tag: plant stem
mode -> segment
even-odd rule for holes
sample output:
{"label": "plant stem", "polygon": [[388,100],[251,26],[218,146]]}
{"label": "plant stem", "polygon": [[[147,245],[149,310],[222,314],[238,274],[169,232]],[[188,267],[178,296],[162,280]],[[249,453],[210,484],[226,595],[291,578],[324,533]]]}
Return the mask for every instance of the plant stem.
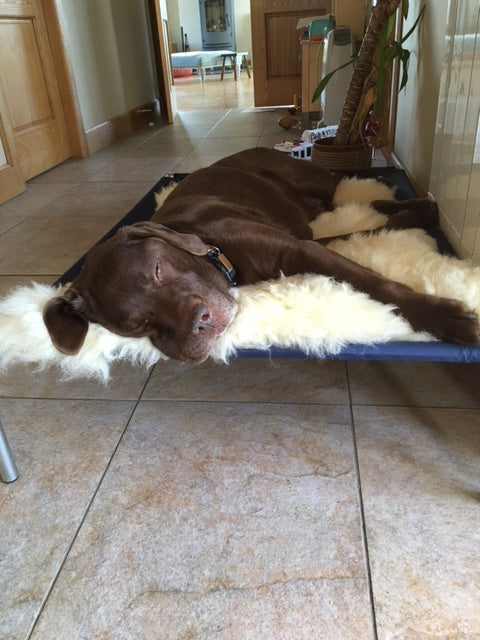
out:
{"label": "plant stem", "polygon": [[353,124],[355,116],[363,97],[365,83],[372,70],[375,50],[383,29],[389,17],[394,14],[400,4],[400,0],[379,0],[372,10],[371,17],[364,37],[362,42],[346,96],[335,141],[335,145],[343,145],[354,144],[362,142],[362,131],[354,130]]}

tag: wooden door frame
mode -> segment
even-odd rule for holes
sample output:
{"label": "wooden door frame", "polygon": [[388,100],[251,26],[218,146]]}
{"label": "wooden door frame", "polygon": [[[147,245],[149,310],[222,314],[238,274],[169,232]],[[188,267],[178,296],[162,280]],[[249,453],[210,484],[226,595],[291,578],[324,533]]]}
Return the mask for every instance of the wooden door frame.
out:
{"label": "wooden door frame", "polygon": [[[161,45],[161,34],[163,27],[163,18],[158,0],[147,0],[153,51],[154,57],[157,85],[162,111],[166,116],[169,124],[173,123],[176,115],[176,111],[173,106],[170,97],[169,80],[171,77],[173,86],[173,72],[170,55],[167,58],[165,50]],[[170,47],[170,39],[167,33],[168,41],[168,47]]]}
{"label": "wooden door frame", "polygon": [[[387,135],[385,145],[380,149],[389,163],[392,161],[395,154],[395,140],[398,104],[398,90],[400,79],[400,62],[397,58],[394,62],[389,78],[390,88],[388,93],[389,97],[388,112],[385,116],[385,124],[387,127]],[[394,39],[399,42],[401,40],[403,31],[403,19],[400,7],[398,8],[395,18],[394,35]]]}
{"label": "wooden door frame", "polygon": [[84,158],[89,155],[87,142],[77,96],[75,83],[65,44],[66,38],[66,26],[59,0],[42,0],[42,6],[54,65],[58,83],[58,87],[64,112],[71,153],[73,157]]}

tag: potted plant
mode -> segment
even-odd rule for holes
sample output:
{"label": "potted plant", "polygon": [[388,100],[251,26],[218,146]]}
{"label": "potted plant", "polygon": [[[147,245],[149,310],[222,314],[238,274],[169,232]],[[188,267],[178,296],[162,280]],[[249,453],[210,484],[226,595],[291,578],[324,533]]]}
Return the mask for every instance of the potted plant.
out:
{"label": "potted plant", "polygon": [[369,167],[371,163],[371,146],[381,147],[381,132],[379,128],[379,122],[386,105],[387,97],[385,89],[390,86],[389,81],[395,61],[399,63],[400,69],[399,92],[408,82],[408,67],[410,51],[402,45],[417,28],[425,9],[424,5],[411,28],[398,42],[391,37],[395,21],[395,14],[400,6],[403,17],[407,18],[409,7],[409,0],[378,0],[372,9],[371,16],[359,50],[348,62],[325,76],[317,87],[312,98],[312,102],[318,99],[333,75],[340,69],[354,63],[354,67],[335,136],[317,140],[312,153],[312,159],[322,165],[332,169],[354,170]]}

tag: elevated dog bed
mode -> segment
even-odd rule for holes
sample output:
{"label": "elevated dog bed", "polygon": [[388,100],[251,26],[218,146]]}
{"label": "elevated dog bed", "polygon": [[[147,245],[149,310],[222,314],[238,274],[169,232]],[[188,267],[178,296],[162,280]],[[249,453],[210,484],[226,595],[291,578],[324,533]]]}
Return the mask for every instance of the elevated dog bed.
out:
{"label": "elevated dog bed", "polygon": [[[432,361],[466,363],[480,362],[480,348],[440,342],[425,334],[414,333],[405,320],[395,314],[392,305],[383,305],[354,290],[350,286],[319,275],[307,275],[285,278],[231,290],[239,305],[239,312],[227,331],[219,338],[212,354],[213,359],[226,361],[231,357],[333,358],[347,360]],[[163,356],[147,338],[122,338],[97,325],[90,326],[84,346],[76,356],[64,356],[53,347],[42,318],[43,308],[47,301],[79,274],[86,256],[83,256],[50,287],[33,283],[30,287],[20,287],[0,302],[0,369],[17,362],[35,363],[41,368],[51,364],[58,365],[66,378],[86,376],[108,380],[110,363],[119,358],[150,367]],[[441,254],[448,254],[449,248],[444,237],[428,238],[422,230],[404,230],[369,236],[355,235],[349,241],[335,241],[329,247],[393,279],[401,279],[393,268],[405,258],[405,272],[411,272],[420,280],[418,290],[461,299],[476,313],[480,314],[480,268]],[[103,237],[103,241],[114,235],[120,227],[149,219],[156,206],[156,193],[185,178],[185,173],[163,177],[146,196]],[[402,170],[388,168],[362,171],[361,177],[386,177],[397,187],[395,197],[400,200],[417,196]],[[15,480],[18,473],[0,422],[0,478],[7,483]],[[322,214],[321,221],[340,214],[340,207],[331,214]],[[338,228],[334,233],[323,234],[328,236],[347,232]],[[344,221],[348,222],[349,210],[344,209]],[[273,328],[271,318],[281,318]],[[360,245],[363,251],[357,254]]]}
{"label": "elevated dog bed", "polygon": [[[404,319],[395,314],[392,305],[383,305],[354,290],[350,286],[319,275],[302,275],[231,289],[239,305],[238,313],[228,330],[218,338],[211,356],[218,361],[227,361],[232,357],[332,358],[346,360],[367,360],[430,361],[463,363],[480,362],[480,347],[465,346],[437,341],[428,334],[415,333]],[[0,302],[0,368],[19,362],[30,362],[42,367],[53,364],[58,365],[66,378],[87,376],[108,380],[110,363],[118,358],[149,367],[164,356],[145,338],[122,338],[97,325],[91,324],[83,347],[76,356],[64,356],[53,347],[42,319],[43,307],[62,287],[75,279],[85,260],[84,255],[62,275],[52,287],[35,284],[30,287],[21,287]],[[454,258],[440,255],[435,243],[445,255],[450,249],[443,235],[433,239],[421,230],[409,229],[368,236],[357,234],[347,241],[336,241],[329,246],[334,250],[394,280],[401,280],[407,274],[405,283],[420,291],[463,300],[475,312],[480,314],[480,268]],[[165,175],[144,198],[103,237],[100,242],[114,235],[122,226],[149,219],[156,206],[155,194],[184,178],[185,174]],[[347,232],[340,224],[350,224],[352,214],[359,214],[347,192],[338,202],[336,211],[319,216],[319,227],[332,220],[336,230],[322,234],[329,236]],[[382,168],[360,172],[361,178],[384,176],[396,186],[395,198],[402,200],[416,196],[404,172],[398,169]],[[377,199],[385,196],[376,192],[387,187],[373,182]],[[357,205],[367,207],[367,214],[383,218],[366,205]],[[346,180],[344,184],[359,188],[358,182]],[[383,222],[370,220],[371,229]],[[358,219],[357,229],[365,228]],[[316,238],[323,235],[315,228]],[[372,199],[362,195],[366,203]]]}
{"label": "elevated dog bed", "polygon": [[[348,360],[425,361],[468,363],[480,362],[480,347],[461,345],[430,340],[394,340],[372,344],[348,344],[335,354],[321,353],[321,357]],[[102,238],[103,241],[114,235],[118,229],[122,226],[149,219],[155,206],[155,193],[166,187],[173,181],[178,182],[189,174],[176,174],[163,177],[143,199]],[[363,178],[384,176],[396,186],[395,199],[402,200],[418,197],[416,193],[403,170],[389,167],[359,171],[356,175]],[[302,359],[318,357],[318,353],[292,348],[270,346],[268,349],[240,349],[234,354],[239,357],[297,358]],[[85,254],[61,276],[55,284],[62,285],[72,281],[79,273],[85,259]],[[435,240],[441,254],[451,254],[451,247],[441,232],[437,232]]]}

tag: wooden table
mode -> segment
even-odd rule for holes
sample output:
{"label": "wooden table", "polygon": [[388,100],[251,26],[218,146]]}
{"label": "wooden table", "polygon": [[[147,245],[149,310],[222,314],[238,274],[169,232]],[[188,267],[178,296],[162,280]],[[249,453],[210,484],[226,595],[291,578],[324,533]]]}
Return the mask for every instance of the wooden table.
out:
{"label": "wooden table", "polygon": [[222,67],[220,80],[223,80],[225,70],[226,60],[231,59],[234,70],[234,78],[237,80],[241,62],[245,65],[248,77],[251,77],[247,57],[249,52],[239,52],[228,50],[220,50],[204,51],[197,51],[174,53],[171,54],[172,65],[173,69],[196,69],[203,83],[205,79],[205,68]]}

